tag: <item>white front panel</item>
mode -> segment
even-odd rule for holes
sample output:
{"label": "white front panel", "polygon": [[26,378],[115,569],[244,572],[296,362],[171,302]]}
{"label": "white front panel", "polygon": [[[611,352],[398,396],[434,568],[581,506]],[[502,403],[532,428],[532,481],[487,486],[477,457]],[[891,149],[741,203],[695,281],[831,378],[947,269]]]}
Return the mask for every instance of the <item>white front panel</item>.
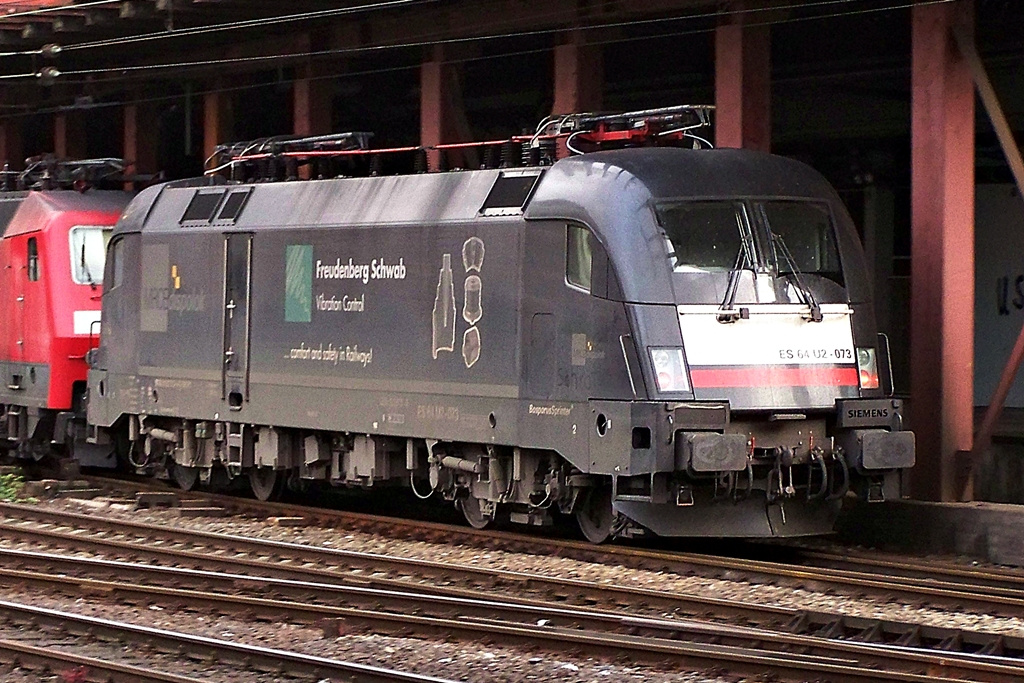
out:
{"label": "white front panel", "polygon": [[856,363],[851,324],[851,309],[845,305],[822,305],[823,321],[811,322],[801,317],[809,312],[806,306],[777,305],[747,306],[750,318],[727,323],[718,322],[719,306],[679,306],[679,318],[686,358],[689,366],[748,365],[846,365]]}
{"label": "white front panel", "polygon": [[91,333],[98,335],[100,332],[100,327],[101,311],[97,310],[89,310],[85,311],[73,311],[73,334],[78,335],[87,335]]}

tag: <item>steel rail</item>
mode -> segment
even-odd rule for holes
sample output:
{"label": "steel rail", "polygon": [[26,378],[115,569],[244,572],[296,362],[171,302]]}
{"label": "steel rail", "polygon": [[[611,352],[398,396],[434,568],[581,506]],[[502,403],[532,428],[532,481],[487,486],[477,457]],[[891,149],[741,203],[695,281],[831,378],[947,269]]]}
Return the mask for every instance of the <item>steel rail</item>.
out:
{"label": "steel rail", "polygon": [[[745,647],[708,642],[685,642],[623,634],[598,633],[549,626],[512,624],[493,619],[441,618],[365,610],[354,619],[379,626],[388,622],[399,634],[410,630],[448,636],[458,635],[543,646],[562,652],[567,647],[599,653],[627,652],[632,661],[659,662],[671,659],[695,667],[711,666],[746,675],[771,674],[799,678],[825,675],[834,683],[874,681],[925,682],[953,683],[964,679],[948,677],[946,673],[985,672],[994,678],[973,680],[1005,680],[1022,674],[1022,668],[975,661],[970,669],[961,669],[962,664],[940,656],[924,657],[923,653],[906,652],[915,671],[895,671],[878,668],[878,661],[863,663],[855,659],[790,652],[770,652],[757,645]],[[0,614],[11,620],[63,629],[71,633],[84,630],[90,634],[144,641],[163,648],[214,653],[221,662],[240,662],[247,666],[272,666],[282,671],[299,672],[318,677],[342,674],[355,680],[369,682],[440,683],[443,679],[240,643],[0,600]],[[897,648],[861,645],[863,649],[882,661],[892,660]],[[779,634],[764,632],[747,634],[748,639],[759,635],[762,642]],[[803,639],[802,646],[814,639]]]}
{"label": "steel rail", "polygon": [[[742,571],[761,576],[795,581],[832,582],[842,585],[845,580],[861,581],[853,587],[873,589],[871,581],[882,579],[901,583],[907,597],[915,599],[914,589],[925,579],[938,590],[953,590],[967,586],[973,594],[987,592],[1010,597],[1024,597],[1024,572],[1005,569],[956,567],[945,563],[932,563],[909,559],[904,563],[892,563],[867,557],[798,549],[799,557],[811,563],[833,563],[831,567],[795,565],[771,561],[716,556],[682,551],[665,551],[629,545],[594,545],[586,542],[550,538],[504,530],[478,530],[462,526],[275,502],[264,502],[223,494],[171,489],[164,483],[147,479],[142,481],[92,477],[94,481],[109,489],[124,491],[150,490],[167,491],[202,499],[229,509],[251,514],[298,516],[331,524],[344,523],[346,530],[385,530],[393,537],[396,530],[404,531],[412,540],[432,540],[449,543],[455,538],[464,543],[488,548],[558,555],[584,561],[621,564],[628,567],[682,573],[700,569],[712,571]],[[898,574],[879,577],[877,568]],[[1008,614],[1019,614],[1015,605],[1010,604]],[[925,597],[942,598],[942,594],[932,594]],[[842,566],[860,567],[855,572]],[[958,606],[956,595],[949,599]]]}
{"label": "steel rail", "polygon": [[0,639],[0,661],[31,669],[52,669],[57,667],[72,666],[81,667],[86,677],[78,680],[86,680],[104,683],[207,683],[204,680],[126,664],[76,654],[55,649],[30,645],[21,641]]}
{"label": "steel rail", "polygon": [[102,634],[112,638],[146,641],[171,652],[194,651],[216,655],[221,662],[236,662],[245,667],[264,666],[284,672],[299,673],[316,677],[339,676],[362,683],[455,683],[451,680],[283,650],[251,645],[102,618],[86,616],[64,611],[27,605],[0,599],[0,615],[14,621],[64,630],[74,635],[83,632],[96,636]]}
{"label": "steel rail", "polygon": [[[25,566],[43,567],[53,571],[93,570],[98,573],[144,578],[174,586],[192,586],[201,581],[227,591],[254,588],[264,592],[272,591],[293,600],[306,600],[311,591],[319,597],[353,600],[362,595],[377,605],[395,607],[396,599],[385,600],[385,591],[398,592],[414,591],[441,599],[468,600],[493,600],[494,593],[513,587],[521,593],[533,592],[535,586],[547,586],[546,601],[517,597],[517,604],[524,608],[562,607],[573,602],[589,607],[602,604],[620,610],[626,606],[644,612],[721,620],[728,618],[783,632],[876,642],[901,642],[922,649],[1016,654],[1024,650],[1022,640],[985,633],[809,611],[700,596],[532,575],[525,582],[518,573],[515,581],[507,582],[507,572],[488,570],[496,580],[476,583],[485,587],[481,590],[414,583],[407,579],[355,576],[314,566],[289,567],[245,557],[198,553],[182,548],[139,547],[131,542],[84,538],[80,534],[16,527],[13,531],[22,538],[64,541],[82,549],[93,545],[156,557],[180,565],[183,560],[192,560],[200,570],[0,548],[0,563],[12,571]],[[450,570],[446,582],[455,577]],[[473,567],[474,577],[481,571]]]}
{"label": "steel rail", "polygon": [[[158,554],[162,548],[152,545],[155,539],[201,546],[205,542],[222,550],[247,555],[289,557],[326,564],[373,571],[384,568],[394,571],[416,572],[422,576],[446,580],[456,571],[463,578],[474,576],[484,580],[504,579],[513,582],[539,581],[538,575],[370,553],[264,539],[248,538],[206,531],[173,529],[157,525],[12,503],[0,503],[0,514],[59,525],[76,524],[83,528],[123,534],[136,533],[147,539],[150,544],[144,551]],[[879,576],[867,573],[799,567],[731,558],[687,555],[673,565],[662,566],[661,570],[683,574],[699,568],[727,569],[744,572],[756,580],[786,578],[817,586],[829,584],[848,589],[870,590],[885,596],[897,596],[914,600],[936,600],[961,607],[969,606],[989,611],[1005,611],[1014,615],[1024,613],[1024,591],[982,586],[966,588],[963,584]],[[92,537],[86,541],[137,552],[142,550],[133,544]],[[10,533],[47,534],[46,530],[25,530],[0,518],[0,530]],[[199,555],[207,561],[217,561],[217,555],[207,553]],[[53,533],[67,542],[73,540],[72,536]]]}
{"label": "steel rail", "polygon": [[797,553],[802,562],[816,566],[839,567],[859,567],[861,571],[882,570],[895,573],[907,579],[934,581],[938,579],[951,583],[962,583],[977,587],[981,586],[1009,591],[1017,591],[1024,595],[1024,571],[999,567],[983,566],[972,567],[948,562],[919,561],[912,558],[894,558],[878,557],[824,550],[798,548]]}
{"label": "steel rail", "polygon": [[[176,605],[201,605],[230,612],[312,622],[337,618],[349,624],[366,624],[378,629],[403,631],[412,626],[428,635],[459,635],[475,639],[490,638],[492,624],[532,629],[529,636],[514,632],[519,639],[545,640],[544,635],[532,631],[541,623],[550,643],[557,645],[564,629],[589,631],[610,636],[610,641],[583,644],[596,647],[595,655],[618,651],[633,658],[653,651],[667,658],[674,655],[659,646],[674,642],[705,642],[741,647],[757,641],[757,650],[767,652],[798,652],[814,658],[841,659],[891,670],[942,670],[945,675],[981,681],[1004,681],[1014,677],[1024,678],[1024,662],[1004,657],[928,651],[910,647],[848,641],[784,633],[763,628],[709,623],[705,621],[632,616],[628,614],[547,604],[523,603],[486,597],[473,599],[444,597],[411,591],[290,582],[290,586],[314,593],[329,592],[359,604],[359,608],[214,593],[207,590],[167,588],[139,582],[147,567],[122,563],[109,569],[129,570],[120,575],[136,577],[136,583],[91,579],[0,568],[0,575],[15,583],[61,589],[75,597],[83,593]],[[225,583],[267,585],[259,580],[242,576],[172,570],[166,572]],[[626,647],[619,647],[615,634],[636,636]],[[60,566],[72,565],[77,558],[59,557]],[[409,622],[408,612],[414,608],[419,621]],[[103,565],[86,561],[81,564],[92,569]],[[685,661],[690,653],[686,650],[681,655]]]}

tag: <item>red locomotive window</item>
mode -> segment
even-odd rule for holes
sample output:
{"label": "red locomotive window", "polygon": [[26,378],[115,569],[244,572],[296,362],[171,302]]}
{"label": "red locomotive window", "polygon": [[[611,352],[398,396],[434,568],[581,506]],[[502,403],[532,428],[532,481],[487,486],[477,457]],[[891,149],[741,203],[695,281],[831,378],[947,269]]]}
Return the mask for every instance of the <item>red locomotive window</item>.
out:
{"label": "red locomotive window", "polygon": [[73,226],[69,233],[69,240],[72,280],[77,284],[87,284],[91,286],[98,284],[102,281],[107,243],[109,242],[112,232],[111,226]]}
{"label": "red locomotive window", "polygon": [[39,281],[39,260],[37,239],[34,237],[28,239],[27,246],[27,267],[28,281]]}

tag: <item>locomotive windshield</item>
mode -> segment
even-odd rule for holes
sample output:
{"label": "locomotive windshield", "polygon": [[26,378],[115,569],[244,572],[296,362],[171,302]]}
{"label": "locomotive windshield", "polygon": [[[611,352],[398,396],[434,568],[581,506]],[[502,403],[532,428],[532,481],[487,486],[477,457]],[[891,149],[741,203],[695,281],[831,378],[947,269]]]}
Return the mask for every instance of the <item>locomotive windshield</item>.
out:
{"label": "locomotive windshield", "polygon": [[[691,303],[721,301],[723,288],[738,291],[739,301],[791,303],[806,302],[809,298],[836,302],[845,301],[844,279],[832,215],[828,204],[810,201],[769,199],[747,200],[702,200],[666,203],[656,206],[656,214],[665,236],[667,256],[685,291],[682,296],[688,300],[699,297]],[[753,286],[755,277],[759,283],[766,277],[773,287]]]}
{"label": "locomotive windshield", "polygon": [[87,285],[95,285],[101,283],[103,276],[105,261],[106,247],[112,234],[112,226],[74,226],[69,233],[69,239],[72,279],[76,284]]}
{"label": "locomotive windshield", "polygon": [[671,245],[669,256],[676,271],[728,271],[733,268],[743,244],[742,237],[746,230],[746,221],[741,204],[721,201],[700,201],[682,203],[661,207],[657,213]]}
{"label": "locomotive windshield", "polygon": [[758,204],[760,215],[768,233],[770,265],[779,275],[802,274],[819,275],[843,286],[842,271],[830,211],[826,205],[805,202],[787,201],[766,201]]}

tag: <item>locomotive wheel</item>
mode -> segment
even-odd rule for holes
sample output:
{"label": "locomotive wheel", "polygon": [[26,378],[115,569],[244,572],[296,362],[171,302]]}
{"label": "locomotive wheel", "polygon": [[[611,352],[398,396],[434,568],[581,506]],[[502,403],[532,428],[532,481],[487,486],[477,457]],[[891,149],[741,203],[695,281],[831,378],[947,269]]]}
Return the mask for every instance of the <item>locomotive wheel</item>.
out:
{"label": "locomotive wheel", "polygon": [[181,465],[175,462],[172,466],[172,477],[175,484],[182,490],[187,491],[194,489],[198,481],[199,475],[199,468],[186,466]]}
{"label": "locomotive wheel", "polygon": [[610,487],[604,486],[593,487],[586,492],[578,503],[574,513],[580,530],[588,541],[597,544],[607,541],[610,537],[615,516],[612,507],[612,492]]}
{"label": "locomotive wheel", "polygon": [[255,497],[261,501],[267,501],[277,497],[280,490],[279,482],[283,481],[283,477],[279,477],[278,470],[271,468],[254,468],[249,469],[249,480],[252,491]]}
{"label": "locomotive wheel", "polygon": [[459,499],[459,506],[468,524],[473,528],[482,530],[488,528],[494,522],[493,518],[484,515],[481,510],[479,499],[471,495]]}

